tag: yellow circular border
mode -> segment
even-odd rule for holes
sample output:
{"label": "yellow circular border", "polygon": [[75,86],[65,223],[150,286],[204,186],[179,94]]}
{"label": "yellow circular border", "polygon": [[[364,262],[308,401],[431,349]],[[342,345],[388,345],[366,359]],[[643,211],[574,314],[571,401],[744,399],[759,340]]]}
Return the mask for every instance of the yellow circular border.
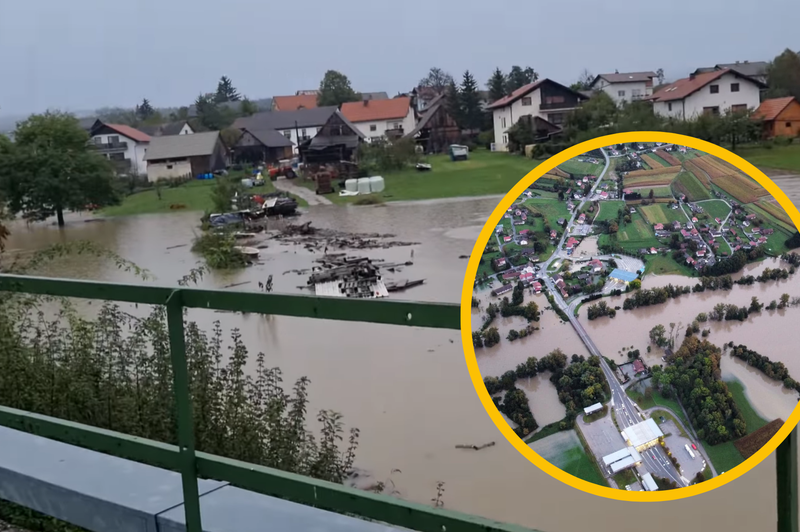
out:
{"label": "yellow circular border", "polygon": [[721,147],[699,139],[683,135],[654,131],[611,134],[586,141],[563,151],[537,166],[517,183],[499,203],[482,229],[474,247],[468,263],[462,291],[461,312],[461,333],[467,367],[478,396],[486,411],[503,436],[527,459],[549,475],[579,490],[613,500],[640,502],[652,502],[678,500],[708,492],[740,477],[760,463],[778,447],[800,420],[800,403],[775,436],[756,453],[738,466],[702,483],[674,490],[650,492],[633,492],[601,486],[578,478],[551,464],[539,455],[514,433],[495,406],[485,387],[472,342],[472,295],[479,262],[489,238],[507,211],[529,186],[548,171],[569,160],[593,150],[621,143],[646,142],[659,142],[687,146],[715,156],[733,165],[753,178],[773,196],[789,215],[795,226],[800,228],[800,213],[783,191],[762,172],[753,165],[739,156]]}

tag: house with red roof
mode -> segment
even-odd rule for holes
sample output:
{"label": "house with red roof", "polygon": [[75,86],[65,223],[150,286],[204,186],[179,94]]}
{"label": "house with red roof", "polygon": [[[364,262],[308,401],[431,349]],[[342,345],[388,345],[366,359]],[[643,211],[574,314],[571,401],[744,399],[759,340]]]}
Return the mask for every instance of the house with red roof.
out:
{"label": "house with red roof", "polygon": [[661,223],[658,223],[654,224],[654,230],[659,231],[663,230],[664,228],[663,224]]}
{"label": "house with red roof", "polygon": [[512,237],[510,236],[504,236],[503,238],[504,242],[510,242],[512,239]]}
{"label": "house with red roof", "polygon": [[794,137],[800,136],[800,102],[792,96],[781,98],[777,98],[764,100],[751,116],[755,120],[761,120],[763,129],[763,137],[767,139],[773,138],[777,136]]}
{"label": "house with red roof", "polygon": [[634,374],[638,374],[644,372],[645,368],[641,360],[636,358],[633,362],[633,364]]}
{"label": "house with red roof", "polygon": [[696,251],[696,255],[699,257],[704,257],[705,255],[705,249],[699,249]]}
{"label": "house with red roof", "polygon": [[708,72],[692,73],[689,77],[680,79],[661,88],[648,99],[653,103],[653,112],[661,116],[683,120],[692,120],[704,114],[724,114],[727,110],[740,111],[758,108],[761,102],[760,93],[767,86],[760,80],[747,76],[728,67]]}
{"label": "house with red roof", "polygon": [[603,191],[601,192],[600,193],[600,197],[603,199],[608,199],[609,195],[608,192]]}
{"label": "house with red roof", "polygon": [[653,87],[653,80],[657,78],[657,73],[650,71],[645,72],[636,72],[605,74],[597,75],[591,83],[590,89],[604,92],[608,94],[610,98],[618,104],[627,103],[640,100],[651,95]]}
{"label": "house with red roof", "polygon": [[496,151],[508,151],[508,130],[512,127],[523,117],[527,116],[530,124],[536,129],[534,137],[538,137],[540,132],[546,135],[560,130],[570,112],[580,106],[588,97],[581,93],[550,79],[544,78],[523,86],[504,97],[489,104],[486,109],[492,113],[495,138],[494,142]]}
{"label": "house with red roof", "polygon": [[532,272],[524,272],[519,276],[519,280],[523,282],[524,283],[529,284],[533,281],[534,275]]}
{"label": "house with red roof", "polygon": [[107,123],[97,119],[89,131],[90,141],[95,149],[114,164],[118,174],[125,175],[142,175],[147,173],[146,150],[151,140],[150,136],[128,125]]}
{"label": "house with red roof", "polygon": [[340,110],[341,114],[348,120],[355,125],[358,130],[368,138],[375,140],[401,137],[415,129],[416,123],[415,113],[409,97],[404,96],[390,99],[383,99],[375,100],[365,99],[360,101],[343,103]]}
{"label": "house with red roof", "polygon": [[598,259],[594,259],[590,261],[589,260],[589,265],[594,273],[598,273],[602,271],[603,269],[603,263]]}
{"label": "house with red roof", "polygon": [[580,224],[584,224],[585,222],[586,217],[584,213],[581,213],[577,221]]}
{"label": "house with red roof", "polygon": [[535,280],[532,284],[532,286],[533,290],[537,293],[540,293],[542,290],[542,286],[540,282],[536,281]]}

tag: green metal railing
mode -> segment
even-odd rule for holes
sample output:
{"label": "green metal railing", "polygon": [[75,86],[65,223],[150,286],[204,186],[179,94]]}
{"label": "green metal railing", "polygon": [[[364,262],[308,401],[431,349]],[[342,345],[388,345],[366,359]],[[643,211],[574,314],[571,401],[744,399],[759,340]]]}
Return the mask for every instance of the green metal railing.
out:
{"label": "green metal railing", "polygon": [[[202,532],[197,477],[223,481],[240,488],[339,513],[348,514],[418,531],[521,532],[529,529],[456,512],[405,501],[295,474],[195,451],[193,421],[185,351],[183,308],[229,311],[455,330],[460,330],[460,310],[458,305],[414,302],[363,300],[131,285],[4,275],[0,275],[0,291],[156,305],[166,305],[177,414],[178,445],[167,444],[41,415],[0,406],[0,425],[99,452],[179,472],[182,479],[186,525],[189,532]],[[798,532],[797,496],[797,439],[795,430],[779,448],[777,454],[779,532]]]}

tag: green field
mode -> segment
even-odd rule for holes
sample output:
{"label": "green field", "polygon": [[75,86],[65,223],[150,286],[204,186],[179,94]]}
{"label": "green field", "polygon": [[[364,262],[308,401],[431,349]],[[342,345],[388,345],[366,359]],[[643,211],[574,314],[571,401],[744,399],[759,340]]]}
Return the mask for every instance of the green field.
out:
{"label": "green field", "polygon": [[666,204],[659,203],[645,206],[640,206],[639,209],[643,214],[647,221],[651,224],[661,223],[665,224],[677,221],[684,223],[687,221],[686,216],[680,208],[676,209],[672,209]]}
{"label": "green field", "polygon": [[619,489],[625,489],[625,487],[632,484],[636,482],[636,478],[632,470],[626,469],[617,474],[613,476],[614,481],[616,482]]}
{"label": "green field", "polygon": [[664,407],[677,415],[684,425],[688,425],[688,421],[685,416],[677,400],[665,398],[660,392],[651,388],[647,388],[644,395],[635,390],[628,389],[627,394],[644,410],[658,406]]}
{"label": "green field", "polygon": [[632,248],[653,247],[660,246],[660,242],[656,239],[652,228],[637,210],[636,214],[631,215],[631,223],[625,224],[619,228],[617,235],[617,240],[619,245]]}
{"label": "green field", "polygon": [[699,204],[703,209],[712,219],[717,218],[723,220],[727,217],[731,210],[728,204],[721,200],[708,200]]}
{"label": "green field", "polygon": [[[469,160],[454,162],[446,155],[430,155],[423,160],[432,166],[431,172],[420,172],[412,167],[405,170],[381,173],[385,181],[385,188],[383,192],[373,195],[385,201],[400,201],[505,194],[518,182],[542,161],[508,153],[477,150],[469,153]],[[337,204],[348,204],[358,200],[358,196],[340,197],[337,192],[323,196]],[[315,190],[315,183],[298,177],[294,184]]]}
{"label": "green field", "polygon": [[549,225],[553,228],[555,228],[557,224],[557,220],[560,218],[569,219],[569,213],[565,202],[534,198],[526,200],[524,204],[534,211],[542,214]]}
{"label": "green field", "polygon": [[[727,471],[740,464],[744,461],[743,457],[735,447],[733,442],[728,442],[714,446],[706,444],[704,446],[718,474]],[[738,381],[734,380],[732,381],[726,381],[726,385],[733,396],[734,400],[741,411],[747,426],[747,433],[751,434],[769,422],[760,417],[750,404],[746,397],[743,385]]]}
{"label": "green field", "polygon": [[597,465],[587,452],[585,443],[582,436],[578,430],[555,432],[543,438],[531,442],[530,447],[543,458],[553,465],[566,472],[583,480],[604,486],[608,486]]}
{"label": "green field", "polygon": [[572,159],[558,166],[558,168],[573,175],[593,175],[597,176],[602,170],[604,166],[603,164],[594,164],[592,163],[579,161],[575,159]]}
{"label": "green field", "polygon": [[625,207],[625,202],[621,200],[610,200],[600,202],[600,210],[595,222],[610,220],[617,220],[619,209]]}
{"label": "green field", "polygon": [[664,167],[668,167],[671,166],[670,164],[660,157],[655,153],[651,152],[651,153],[646,154],[656,162],[660,164]]}
{"label": "green field", "polygon": [[683,262],[678,263],[668,254],[667,256],[657,255],[648,255],[645,259],[645,274],[650,274],[665,275],[676,274],[691,277],[696,275],[696,271]]}
{"label": "green field", "polygon": [[699,201],[711,198],[710,192],[703,185],[691,172],[682,171],[678,176],[674,184],[675,188],[678,193],[686,194],[688,201]]}
{"label": "green field", "polygon": [[775,146],[771,149],[766,149],[762,147],[738,147],[736,153],[753,164],[760,167],[767,168],[787,170],[795,172],[800,172],[800,144],[792,144],[788,146]]}
{"label": "green field", "polygon": [[[104,216],[123,216],[155,213],[193,211],[206,211],[212,209],[213,203],[210,195],[216,180],[198,180],[173,188],[161,188],[161,200],[154,189],[139,192],[125,197],[120,205],[108,207],[99,212]],[[170,209],[170,205],[184,204],[184,209]]]}

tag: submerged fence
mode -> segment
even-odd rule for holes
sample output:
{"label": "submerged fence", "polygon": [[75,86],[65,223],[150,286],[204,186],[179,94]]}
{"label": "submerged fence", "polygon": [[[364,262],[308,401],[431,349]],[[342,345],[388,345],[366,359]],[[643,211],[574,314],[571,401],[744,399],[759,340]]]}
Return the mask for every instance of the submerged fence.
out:
{"label": "submerged fence", "polygon": [[[50,417],[0,406],[0,425],[99,452],[179,472],[182,480],[186,528],[190,532],[202,532],[198,477],[224,481],[243,489],[343,514],[348,514],[418,531],[521,532],[527,529],[474,516],[405,501],[295,474],[196,451],[185,347],[183,309],[188,308],[240,312],[454,330],[460,330],[459,305],[415,302],[363,300],[132,285],[5,275],[0,275],[0,291],[166,306],[177,420],[178,445],[166,444]],[[778,532],[798,532],[797,453],[797,436],[794,430],[777,451]]]}

